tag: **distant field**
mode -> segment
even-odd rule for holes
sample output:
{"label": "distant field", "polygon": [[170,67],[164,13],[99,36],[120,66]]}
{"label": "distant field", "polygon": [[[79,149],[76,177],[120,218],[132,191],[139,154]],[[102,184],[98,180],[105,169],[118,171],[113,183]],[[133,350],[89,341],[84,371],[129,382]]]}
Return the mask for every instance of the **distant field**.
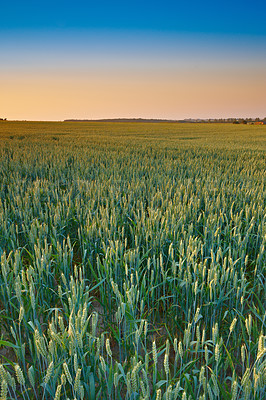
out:
{"label": "distant field", "polygon": [[266,380],[266,251],[265,175],[266,156],[266,126],[224,124],[37,122],[0,122],[0,379],[0,399],[100,399],[265,400]]}
{"label": "distant field", "polygon": [[26,139],[34,142],[53,141],[60,141],[61,145],[67,145],[74,140],[78,140],[85,144],[112,144],[122,146],[132,144],[144,145],[148,141],[150,146],[155,146],[157,145],[165,147],[180,145],[179,141],[189,141],[189,147],[195,141],[196,146],[202,145],[205,147],[241,148],[266,150],[266,126],[223,124],[208,124],[203,123],[197,124],[183,123],[153,123],[93,122],[89,123],[83,122],[8,122],[0,121],[0,136],[2,140],[16,139],[21,140]]}

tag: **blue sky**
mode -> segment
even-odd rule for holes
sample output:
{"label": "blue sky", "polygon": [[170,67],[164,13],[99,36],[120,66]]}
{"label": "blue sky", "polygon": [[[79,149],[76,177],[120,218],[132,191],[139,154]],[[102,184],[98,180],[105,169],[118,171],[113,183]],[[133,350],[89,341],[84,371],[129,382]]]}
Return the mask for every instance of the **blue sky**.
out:
{"label": "blue sky", "polygon": [[138,0],[130,1],[80,1],[58,0],[36,1],[22,0],[5,1],[1,0],[1,29],[67,29],[71,28],[102,29],[150,30],[157,31],[235,34],[266,35],[266,25],[265,21],[266,9],[266,4],[265,0],[241,1],[237,0],[209,1],[174,1],[164,0],[142,1]]}
{"label": "blue sky", "polygon": [[138,1],[49,1],[1,1],[0,42],[0,83],[1,87],[0,104],[1,114],[10,119],[43,119],[131,117],[178,118],[196,117],[265,116],[266,92],[266,2],[261,0],[249,1]]}

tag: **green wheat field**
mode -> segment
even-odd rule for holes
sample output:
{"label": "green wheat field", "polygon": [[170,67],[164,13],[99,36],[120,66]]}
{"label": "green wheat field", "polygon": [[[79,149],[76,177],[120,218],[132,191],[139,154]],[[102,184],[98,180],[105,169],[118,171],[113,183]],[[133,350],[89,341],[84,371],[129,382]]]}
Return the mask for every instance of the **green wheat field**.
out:
{"label": "green wheat field", "polygon": [[265,173],[266,157],[266,126],[215,124],[63,122],[10,122],[0,121],[0,364],[1,400],[10,399],[50,399],[203,400],[266,400],[266,292],[265,277],[266,255]]}

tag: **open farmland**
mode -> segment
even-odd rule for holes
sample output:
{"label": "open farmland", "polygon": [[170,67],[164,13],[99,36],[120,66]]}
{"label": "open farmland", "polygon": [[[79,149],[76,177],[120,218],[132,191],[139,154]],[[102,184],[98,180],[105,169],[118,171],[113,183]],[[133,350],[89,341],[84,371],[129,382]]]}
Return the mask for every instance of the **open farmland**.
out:
{"label": "open farmland", "polygon": [[202,399],[265,400],[266,376],[266,297],[265,274],[266,257],[265,174],[266,126],[254,126],[223,124],[80,123],[0,122],[0,330],[0,375],[2,399],[112,399],[195,400]]}

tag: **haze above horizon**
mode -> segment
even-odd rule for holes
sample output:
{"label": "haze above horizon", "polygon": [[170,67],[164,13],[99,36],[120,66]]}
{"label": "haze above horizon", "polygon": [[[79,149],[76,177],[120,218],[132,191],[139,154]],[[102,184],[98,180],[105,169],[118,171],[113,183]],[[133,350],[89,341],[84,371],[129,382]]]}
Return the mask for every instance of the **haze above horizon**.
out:
{"label": "haze above horizon", "polygon": [[242,2],[238,1],[218,3],[209,1],[202,2],[194,1],[183,2],[179,1],[152,1],[130,3],[119,1],[95,3],[90,1],[49,1],[43,2],[15,0],[1,4],[2,19],[0,26],[0,117],[11,119],[44,120],[120,118],[153,118],[172,119],[195,118],[266,117],[266,26],[265,22],[266,6],[265,1]]}

